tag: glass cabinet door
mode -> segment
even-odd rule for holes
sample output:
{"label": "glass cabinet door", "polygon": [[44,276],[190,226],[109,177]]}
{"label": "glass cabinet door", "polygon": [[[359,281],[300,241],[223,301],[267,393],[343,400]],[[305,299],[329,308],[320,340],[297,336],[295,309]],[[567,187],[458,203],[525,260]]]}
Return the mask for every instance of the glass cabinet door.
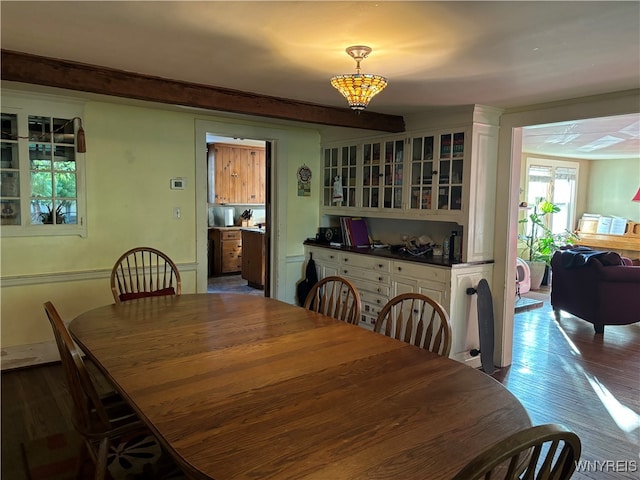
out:
{"label": "glass cabinet door", "polygon": [[323,167],[323,206],[348,207],[356,207],[356,202],[357,146],[355,145],[327,148],[324,149]]}
{"label": "glass cabinet door", "polygon": [[448,133],[429,135],[411,138],[411,145],[410,164],[411,172],[409,205],[411,210],[427,211],[448,210],[462,210],[464,152],[465,136],[464,132]]}
{"label": "glass cabinet door", "polygon": [[334,189],[334,183],[339,174],[338,157],[339,148],[328,148],[324,149],[323,170],[323,206],[330,206],[334,205],[333,201]]}
{"label": "glass cabinet door", "polygon": [[384,182],[382,186],[383,190],[383,207],[389,209],[398,209],[402,208],[403,165],[404,159],[404,140],[386,141],[384,147],[385,151],[384,162]]}
{"label": "glass cabinet door", "polygon": [[368,143],[363,146],[363,191],[362,207],[369,208],[402,209],[403,169],[404,163],[404,139],[399,139],[382,142]]}
{"label": "glass cabinet door", "polygon": [[453,133],[449,133],[440,135],[440,142],[438,174],[438,201],[437,208],[440,210],[462,210],[462,192],[464,153],[464,132]]}
{"label": "glass cabinet door", "polygon": [[420,210],[428,210],[432,209],[433,184],[435,171],[434,166],[434,136],[426,136],[412,139],[411,167],[410,202],[410,208]]}
{"label": "glass cabinet door", "polygon": [[343,206],[354,207],[356,206],[356,178],[357,168],[356,164],[357,160],[357,147],[355,146],[345,146],[341,148],[341,182],[343,190]]}
{"label": "glass cabinet door", "polygon": [[379,190],[380,180],[382,176],[381,165],[381,143],[368,143],[363,145],[363,188],[362,207],[367,208],[376,208],[380,206],[379,201]]}

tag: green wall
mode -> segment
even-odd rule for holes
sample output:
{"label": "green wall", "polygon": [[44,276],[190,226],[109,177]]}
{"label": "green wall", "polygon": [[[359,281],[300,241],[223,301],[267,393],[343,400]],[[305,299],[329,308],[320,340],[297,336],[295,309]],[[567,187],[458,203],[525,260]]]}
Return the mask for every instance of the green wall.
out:
{"label": "green wall", "polygon": [[640,202],[632,202],[631,200],[640,187],[640,158],[634,159],[606,160],[596,160],[591,162],[586,212],[609,216],[613,215],[640,223]]}
{"label": "green wall", "polygon": [[[185,111],[87,100],[83,116],[87,147],[86,164],[87,236],[3,237],[1,245],[1,348],[47,342],[54,339],[41,304],[48,300],[53,301],[65,320],[69,321],[82,311],[113,302],[108,280],[111,268],[121,253],[135,246],[152,246],[166,252],[180,267],[183,283],[183,294],[206,290],[206,273],[203,279],[199,272],[206,272],[206,258],[198,256],[198,239],[206,234],[206,193],[196,191],[206,187],[206,178],[196,178],[198,157],[201,147],[197,142],[196,125],[198,121],[210,121],[218,125],[232,125],[240,131],[255,129],[273,132],[277,144],[275,190],[277,194],[273,240],[281,253],[274,267],[274,290],[279,298],[293,303],[296,281],[300,279],[303,259],[303,240],[314,233],[318,224],[318,178],[314,179],[311,197],[297,197],[296,172],[299,165],[306,163],[314,173],[320,170],[320,135],[315,129],[270,124],[254,119],[239,120]],[[183,177],[187,180],[185,190],[170,190],[170,178]],[[174,219],[174,207],[181,207],[181,219]],[[203,205],[197,205],[202,193],[204,197]]]}

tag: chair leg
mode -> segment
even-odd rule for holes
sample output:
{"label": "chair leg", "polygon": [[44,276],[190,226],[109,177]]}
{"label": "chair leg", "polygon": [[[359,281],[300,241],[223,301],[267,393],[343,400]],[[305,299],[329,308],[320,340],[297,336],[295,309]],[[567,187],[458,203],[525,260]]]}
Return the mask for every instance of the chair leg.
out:
{"label": "chair leg", "polygon": [[108,438],[103,438],[100,442],[99,446],[98,455],[96,463],[95,480],[105,480],[107,471],[107,460],[109,448],[110,443]]}
{"label": "chair leg", "polygon": [[86,441],[83,441],[78,455],[78,461],[76,469],[76,474],[75,476],[76,480],[83,480],[86,478],[85,474],[85,470],[87,462],[91,457],[87,447]]}
{"label": "chair leg", "polygon": [[594,329],[596,334],[603,334],[604,332],[604,327],[606,327],[602,324],[594,324]]}

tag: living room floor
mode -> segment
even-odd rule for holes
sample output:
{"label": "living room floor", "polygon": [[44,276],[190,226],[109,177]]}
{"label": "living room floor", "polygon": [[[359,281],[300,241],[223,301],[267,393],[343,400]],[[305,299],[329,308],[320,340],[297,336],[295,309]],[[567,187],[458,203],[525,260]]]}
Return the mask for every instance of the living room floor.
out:
{"label": "living room floor", "polygon": [[595,334],[592,324],[565,313],[556,321],[549,299],[550,289],[528,292],[524,297],[543,301],[542,307],[517,313],[514,318],[513,364],[496,372],[492,376],[505,385],[526,407],[534,424],[551,423],[563,423],[575,431],[582,440],[582,462],[571,480],[637,479],[640,468],[638,456],[640,441],[640,323],[622,326],[606,325],[604,335]]}

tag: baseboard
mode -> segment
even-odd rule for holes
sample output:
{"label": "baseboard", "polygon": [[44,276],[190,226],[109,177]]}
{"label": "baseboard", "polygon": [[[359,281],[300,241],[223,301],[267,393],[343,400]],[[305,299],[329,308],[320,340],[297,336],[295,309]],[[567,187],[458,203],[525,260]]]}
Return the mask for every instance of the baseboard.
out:
{"label": "baseboard", "polygon": [[55,341],[51,341],[26,345],[22,345],[9,347],[3,347],[0,351],[0,370],[4,371],[14,369],[55,362],[59,362],[60,358]]}

